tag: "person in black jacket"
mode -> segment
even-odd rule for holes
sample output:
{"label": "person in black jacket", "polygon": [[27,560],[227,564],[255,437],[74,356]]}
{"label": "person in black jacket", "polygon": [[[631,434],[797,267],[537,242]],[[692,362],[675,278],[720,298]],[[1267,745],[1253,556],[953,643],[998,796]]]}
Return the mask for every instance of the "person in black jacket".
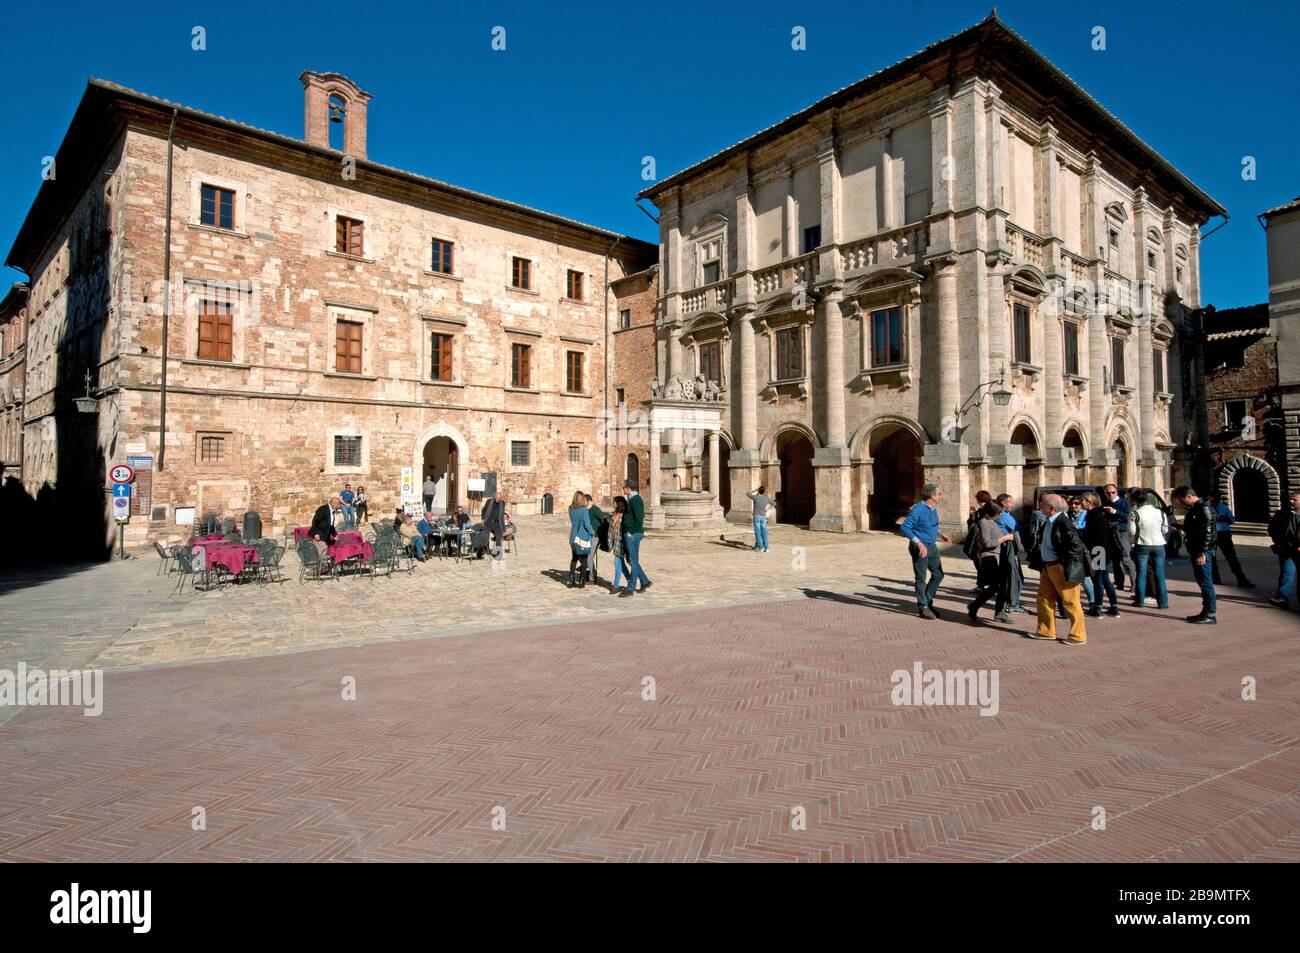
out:
{"label": "person in black jacket", "polygon": [[328,503],[321,505],[315,512],[310,529],[310,536],[314,541],[323,543],[327,546],[335,541],[336,535],[336,529],[334,524],[335,514],[341,507],[341,500],[339,496],[334,496],[329,499]]}
{"label": "person in black jacket", "polygon": [[1213,565],[1217,543],[1216,514],[1191,486],[1183,485],[1174,490],[1173,499],[1187,508],[1183,523],[1183,532],[1194,575],[1202,596],[1202,608],[1200,613],[1187,617],[1187,621],[1196,624],[1215,624],[1217,603],[1213,580]]}
{"label": "person in black jacket", "polygon": [[[1044,518],[1035,524],[1033,542],[1030,553],[1030,567],[1040,572],[1037,599],[1037,632],[1025,633],[1027,637],[1042,640],[1054,640],[1073,646],[1086,644],[1087,638],[1085,619],[1080,599],[1081,584],[1088,572],[1088,555],[1086,547],[1062,497],[1056,494],[1047,494],[1040,499],[1039,506]],[[1071,624],[1068,638],[1056,639],[1054,605],[1059,595]]]}
{"label": "person in black jacket", "polygon": [[1111,567],[1120,565],[1120,548],[1122,544],[1112,529],[1108,514],[1096,492],[1085,492],[1082,497],[1086,513],[1083,537],[1089,555],[1093,597],[1090,613],[1093,617],[1101,617],[1103,597],[1109,600],[1108,615],[1120,616],[1116,588],[1111,578]]}
{"label": "person in black jacket", "polygon": [[1102,488],[1103,494],[1101,506],[1107,517],[1111,531],[1116,538],[1110,548],[1114,549],[1117,555],[1111,566],[1117,588],[1123,591],[1126,579],[1134,579],[1136,569],[1131,555],[1132,543],[1128,525],[1128,520],[1131,510],[1131,501],[1119,494],[1118,489],[1115,484],[1107,484]]}
{"label": "person in black jacket", "polygon": [[1277,594],[1268,601],[1279,608],[1288,608],[1292,597],[1296,592],[1297,577],[1300,573],[1300,490],[1291,490],[1285,506],[1274,514],[1268,525],[1268,531],[1273,543],[1272,548],[1279,560],[1279,580]]}

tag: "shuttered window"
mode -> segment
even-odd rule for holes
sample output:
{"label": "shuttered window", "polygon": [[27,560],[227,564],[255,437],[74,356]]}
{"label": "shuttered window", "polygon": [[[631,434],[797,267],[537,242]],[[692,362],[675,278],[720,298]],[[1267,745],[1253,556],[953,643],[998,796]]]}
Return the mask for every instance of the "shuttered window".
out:
{"label": "shuttered window", "polygon": [[200,305],[198,359],[232,362],[233,302],[203,300]]}
{"label": "shuttered window", "polygon": [[576,351],[567,351],[566,356],[566,391],[573,393],[583,393],[584,353]]}
{"label": "shuttered window", "polygon": [[531,260],[515,256],[512,260],[512,286],[519,289],[526,290],[531,290]]}
{"label": "shuttered window", "polygon": [[430,367],[431,379],[437,381],[453,381],[452,344],[453,340],[451,335],[434,332],[431,336],[431,358]]}
{"label": "shuttered window", "polygon": [[364,244],[363,221],[339,215],[336,219],[336,252],[361,257],[363,253]]}
{"label": "shuttered window", "polygon": [[362,368],[363,325],[358,322],[338,320],[336,324],[336,371],[343,373],[361,374]]}
{"label": "shuttered window", "polygon": [[789,380],[801,378],[803,374],[802,327],[794,327],[776,331],[777,380]]}
{"label": "shuttered window", "polygon": [[511,343],[511,386],[519,388],[529,388],[531,384],[530,366],[531,362],[531,347],[525,344]]}

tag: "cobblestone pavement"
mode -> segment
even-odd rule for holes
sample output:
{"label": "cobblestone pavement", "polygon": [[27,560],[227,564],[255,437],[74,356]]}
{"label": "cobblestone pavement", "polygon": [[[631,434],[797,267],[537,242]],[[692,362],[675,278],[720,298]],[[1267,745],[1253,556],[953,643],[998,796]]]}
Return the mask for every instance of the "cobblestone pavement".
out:
{"label": "cobblestone pavement", "polygon": [[[1185,564],[1175,567],[1171,610],[1135,609],[1092,623],[1089,646],[1076,649],[1016,637],[1029,624],[968,626],[960,613],[971,578],[955,554],[937,623],[916,618],[897,537],[830,538],[787,530],[766,557],[709,541],[657,541],[646,546],[655,588],[631,600],[568,590],[545,571],[562,569],[563,535],[540,524],[510,570],[426,563],[414,576],[172,597],[148,561],[4,579],[0,586],[0,663],[105,667],[105,713],[88,719],[76,708],[29,707],[0,726],[0,860],[1300,860],[1299,616],[1264,605],[1267,588],[1248,593],[1225,586],[1218,627],[1189,627],[1180,619],[1198,606]],[[894,706],[890,673],[924,668],[998,671],[999,711],[986,718],[974,706]],[[1269,582],[1269,553],[1255,540],[1241,545],[1257,583]],[[804,546],[805,569],[794,569],[791,545]],[[1242,700],[1245,678],[1254,679],[1257,699]],[[193,831],[194,809],[202,807],[207,829]],[[355,678],[356,700],[342,698],[346,680]]]}

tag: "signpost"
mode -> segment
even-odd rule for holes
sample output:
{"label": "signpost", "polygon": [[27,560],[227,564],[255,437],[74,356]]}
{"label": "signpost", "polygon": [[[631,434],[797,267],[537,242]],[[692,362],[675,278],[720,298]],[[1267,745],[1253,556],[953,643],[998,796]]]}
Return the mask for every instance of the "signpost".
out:
{"label": "signpost", "polygon": [[401,470],[401,501],[403,504],[418,501],[418,493],[414,483],[414,471],[412,467],[403,467]]}
{"label": "signpost", "polygon": [[131,466],[124,464],[117,464],[111,468],[109,473],[111,481],[115,484],[127,484],[131,483],[135,475],[135,471]]}
{"label": "signpost", "polygon": [[151,517],[152,461],[152,456],[146,455],[127,457],[127,465],[134,470],[135,477],[133,483],[136,502],[134,509],[135,514],[146,518]]}
{"label": "signpost", "polygon": [[129,520],[131,513],[131,483],[136,473],[130,465],[118,464],[110,468],[109,475],[112,482],[112,514],[119,527],[119,559],[125,559],[124,540],[125,523]]}

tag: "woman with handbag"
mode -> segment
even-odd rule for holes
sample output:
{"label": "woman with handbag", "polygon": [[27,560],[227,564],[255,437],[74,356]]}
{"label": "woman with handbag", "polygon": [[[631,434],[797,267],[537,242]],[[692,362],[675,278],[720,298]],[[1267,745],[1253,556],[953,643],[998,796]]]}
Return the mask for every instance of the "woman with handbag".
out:
{"label": "woman with handbag", "polygon": [[570,537],[571,557],[568,588],[584,588],[587,574],[587,561],[592,548],[595,533],[591,523],[585,494],[581,491],[576,491],[568,511],[571,525]]}
{"label": "woman with handbag", "polygon": [[620,590],[620,579],[630,579],[630,568],[627,564],[624,545],[623,520],[627,512],[627,499],[622,496],[616,496],[613,501],[615,510],[609,520],[608,538],[610,549],[614,562],[613,584],[610,590],[611,594],[618,594]]}
{"label": "woman with handbag", "polygon": [[983,503],[977,513],[977,518],[970,531],[975,534],[978,541],[977,555],[978,561],[977,577],[979,587],[977,595],[968,608],[968,615],[972,623],[976,622],[979,610],[991,598],[996,596],[994,621],[1008,623],[1012,622],[1005,610],[1010,595],[1009,574],[1011,563],[1009,559],[1003,558],[1003,548],[1005,544],[1015,545],[1015,534],[1005,530],[997,521],[1003,510],[997,503],[990,500]]}

